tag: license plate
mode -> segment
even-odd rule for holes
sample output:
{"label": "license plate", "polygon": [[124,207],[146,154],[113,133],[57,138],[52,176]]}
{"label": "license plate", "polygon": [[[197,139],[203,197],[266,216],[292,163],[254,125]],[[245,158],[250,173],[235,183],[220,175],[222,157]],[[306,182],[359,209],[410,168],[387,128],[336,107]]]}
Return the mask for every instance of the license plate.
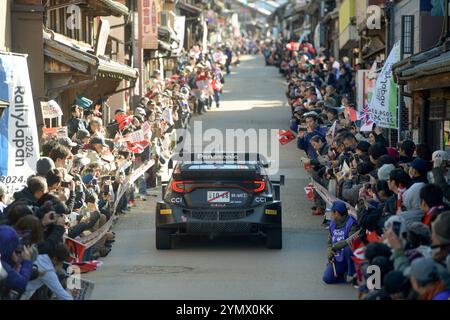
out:
{"label": "license plate", "polygon": [[208,203],[229,203],[230,201],[230,192],[228,191],[208,191],[207,194],[207,199]]}

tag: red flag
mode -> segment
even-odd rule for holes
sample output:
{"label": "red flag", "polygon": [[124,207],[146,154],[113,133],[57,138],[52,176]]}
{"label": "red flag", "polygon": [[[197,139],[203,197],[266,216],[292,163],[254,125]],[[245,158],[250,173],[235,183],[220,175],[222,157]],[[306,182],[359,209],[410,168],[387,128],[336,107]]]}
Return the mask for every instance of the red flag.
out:
{"label": "red flag", "polygon": [[133,116],[121,115],[116,115],[115,118],[116,121],[118,122],[120,130],[124,129],[126,127],[131,124],[133,120]]}
{"label": "red flag", "polygon": [[149,142],[147,141],[140,141],[142,142],[132,143],[128,142],[127,147],[130,151],[136,154],[141,154],[149,144]]}
{"label": "red flag", "polygon": [[281,145],[285,145],[290,142],[294,140],[295,140],[296,136],[289,130],[285,131],[286,130],[280,130],[279,135],[279,140]]}
{"label": "red flag", "polygon": [[314,199],[314,185],[311,183],[306,187],[304,189],[305,191],[308,199],[311,203]]}
{"label": "red flag", "polygon": [[83,261],[83,257],[86,250],[86,246],[79,242],[75,240],[66,237],[65,242],[66,245],[69,250],[71,259],[70,263],[82,263]]}

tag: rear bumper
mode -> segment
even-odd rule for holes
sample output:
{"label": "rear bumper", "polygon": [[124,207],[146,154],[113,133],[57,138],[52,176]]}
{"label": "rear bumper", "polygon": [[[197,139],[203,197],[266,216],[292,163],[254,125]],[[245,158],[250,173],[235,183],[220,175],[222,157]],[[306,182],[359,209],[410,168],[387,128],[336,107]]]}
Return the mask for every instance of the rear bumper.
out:
{"label": "rear bumper", "polygon": [[275,202],[261,206],[246,209],[220,210],[188,209],[169,205],[164,202],[159,202],[156,211],[156,227],[161,228],[168,228],[183,234],[257,234],[271,228],[276,228],[281,227],[281,217],[282,211],[280,202]]}

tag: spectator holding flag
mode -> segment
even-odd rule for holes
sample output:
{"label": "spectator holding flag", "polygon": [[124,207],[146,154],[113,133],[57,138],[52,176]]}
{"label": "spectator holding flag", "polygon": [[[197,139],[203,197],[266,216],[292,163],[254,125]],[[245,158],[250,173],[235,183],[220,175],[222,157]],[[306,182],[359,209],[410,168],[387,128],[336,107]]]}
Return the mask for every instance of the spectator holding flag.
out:
{"label": "spectator holding flag", "polygon": [[332,220],[330,224],[328,239],[328,264],[323,276],[323,281],[328,284],[341,283],[346,282],[346,277],[353,277],[355,272],[353,261],[351,260],[352,253],[348,244],[347,239],[358,232],[359,228],[355,219],[349,215],[346,205],[343,201],[334,201],[331,210],[331,216]]}

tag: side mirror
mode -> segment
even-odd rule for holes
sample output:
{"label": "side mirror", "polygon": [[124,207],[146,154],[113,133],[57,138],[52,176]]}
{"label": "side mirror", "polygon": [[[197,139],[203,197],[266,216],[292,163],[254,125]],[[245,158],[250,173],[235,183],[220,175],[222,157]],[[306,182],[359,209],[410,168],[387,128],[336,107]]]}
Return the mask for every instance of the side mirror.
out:
{"label": "side mirror", "polygon": [[280,175],[280,185],[283,186],[285,185],[285,175]]}

